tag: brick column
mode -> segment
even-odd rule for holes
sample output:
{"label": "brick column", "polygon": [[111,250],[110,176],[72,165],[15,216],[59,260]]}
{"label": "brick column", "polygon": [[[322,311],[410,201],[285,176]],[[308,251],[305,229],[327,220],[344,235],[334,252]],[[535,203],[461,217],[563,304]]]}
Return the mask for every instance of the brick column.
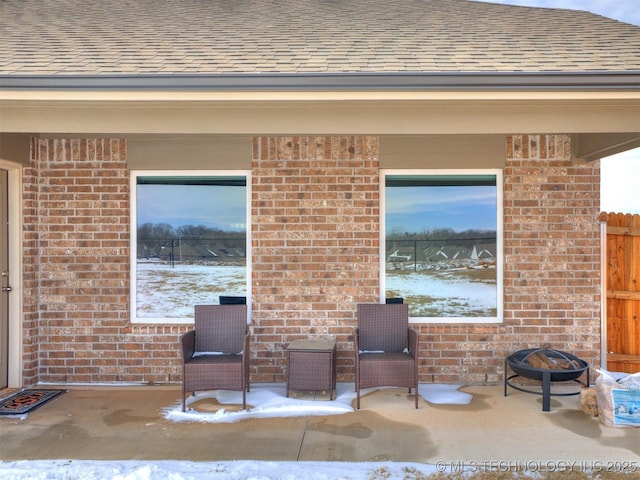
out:
{"label": "brick column", "polygon": [[253,139],[252,192],[252,238],[253,330],[254,338],[253,381],[284,381],[286,345],[292,340],[317,335],[336,335],[338,342],[338,358],[339,378],[353,376],[352,329],[355,325],[355,306],[357,302],[377,301],[379,296],[379,167],[377,137],[361,136],[335,136],[331,137],[258,137]]}
{"label": "brick column", "polygon": [[513,331],[512,348],[546,345],[573,353],[595,365],[599,364],[600,330],[600,235],[598,216],[600,209],[600,172],[598,163],[572,163],[570,137],[565,135],[516,135],[508,137],[505,176],[505,321]]}
{"label": "brick column", "polygon": [[[126,368],[114,353],[128,343],[119,335],[129,316],[129,201],[128,172],[126,168],[126,142],[121,139],[49,139],[33,138],[31,149],[31,165],[25,176],[26,207],[24,220],[28,225],[25,231],[25,354],[29,352],[31,340],[38,338],[38,380],[53,382],[94,382],[114,380],[120,375],[126,378]],[[31,316],[38,321],[29,328]]]}

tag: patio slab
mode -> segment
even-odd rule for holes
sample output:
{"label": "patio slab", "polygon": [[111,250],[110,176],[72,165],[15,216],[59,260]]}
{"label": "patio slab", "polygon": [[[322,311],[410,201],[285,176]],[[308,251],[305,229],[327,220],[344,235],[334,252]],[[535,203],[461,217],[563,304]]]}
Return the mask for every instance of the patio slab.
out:
{"label": "patio slab", "polygon": [[0,459],[156,460],[163,459],[201,461],[246,460],[301,461],[338,461],[345,462],[388,461],[482,465],[503,462],[516,466],[537,465],[548,462],[573,462],[586,467],[598,461],[605,465],[614,462],[633,463],[640,471],[640,428],[613,428],[604,426],[580,411],[578,397],[552,397],[551,412],[541,412],[541,397],[513,390],[505,398],[502,386],[461,388],[474,397],[470,405],[436,405],[421,399],[417,411],[405,389],[385,389],[363,396],[361,410],[338,415],[272,418],[244,420],[233,423],[191,423],[167,421],[161,412],[180,401],[180,389],[173,387],[117,387],[71,388],[63,395],[28,414],[26,419],[0,417]]}

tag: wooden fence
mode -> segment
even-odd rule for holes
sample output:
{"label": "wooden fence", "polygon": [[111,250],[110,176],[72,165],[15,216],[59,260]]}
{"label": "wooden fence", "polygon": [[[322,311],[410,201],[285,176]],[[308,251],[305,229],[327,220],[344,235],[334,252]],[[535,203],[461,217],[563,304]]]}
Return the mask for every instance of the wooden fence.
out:
{"label": "wooden fence", "polygon": [[601,213],[600,221],[606,224],[606,336],[607,370],[632,373],[640,371],[640,215],[613,213]]}

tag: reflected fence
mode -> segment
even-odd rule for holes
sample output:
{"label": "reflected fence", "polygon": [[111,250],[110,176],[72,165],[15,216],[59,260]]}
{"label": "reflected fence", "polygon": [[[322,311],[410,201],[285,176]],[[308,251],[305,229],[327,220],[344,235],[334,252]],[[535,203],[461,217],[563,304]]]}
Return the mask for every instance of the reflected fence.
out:
{"label": "reflected fence", "polygon": [[189,263],[218,263],[223,262],[246,263],[246,237],[234,236],[232,237],[186,237],[164,238],[137,238],[137,261],[157,261],[168,262],[173,266],[176,262]]}
{"label": "reflected fence", "polygon": [[396,269],[412,269],[416,271],[423,269],[430,269],[437,265],[453,267],[470,266],[495,263],[496,259],[497,244],[496,235],[470,238],[439,238],[409,239],[387,238],[386,243],[386,256],[387,268]]}

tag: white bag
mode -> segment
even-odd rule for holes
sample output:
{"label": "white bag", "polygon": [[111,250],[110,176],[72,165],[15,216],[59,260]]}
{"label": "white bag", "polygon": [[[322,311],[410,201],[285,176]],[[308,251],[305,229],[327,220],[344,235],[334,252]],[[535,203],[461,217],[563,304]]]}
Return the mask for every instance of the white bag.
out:
{"label": "white bag", "polygon": [[633,426],[640,427],[640,372],[632,374],[609,372],[602,370],[598,370],[600,375],[596,380],[596,392],[599,415],[600,420],[603,424],[616,427],[621,426]]}

